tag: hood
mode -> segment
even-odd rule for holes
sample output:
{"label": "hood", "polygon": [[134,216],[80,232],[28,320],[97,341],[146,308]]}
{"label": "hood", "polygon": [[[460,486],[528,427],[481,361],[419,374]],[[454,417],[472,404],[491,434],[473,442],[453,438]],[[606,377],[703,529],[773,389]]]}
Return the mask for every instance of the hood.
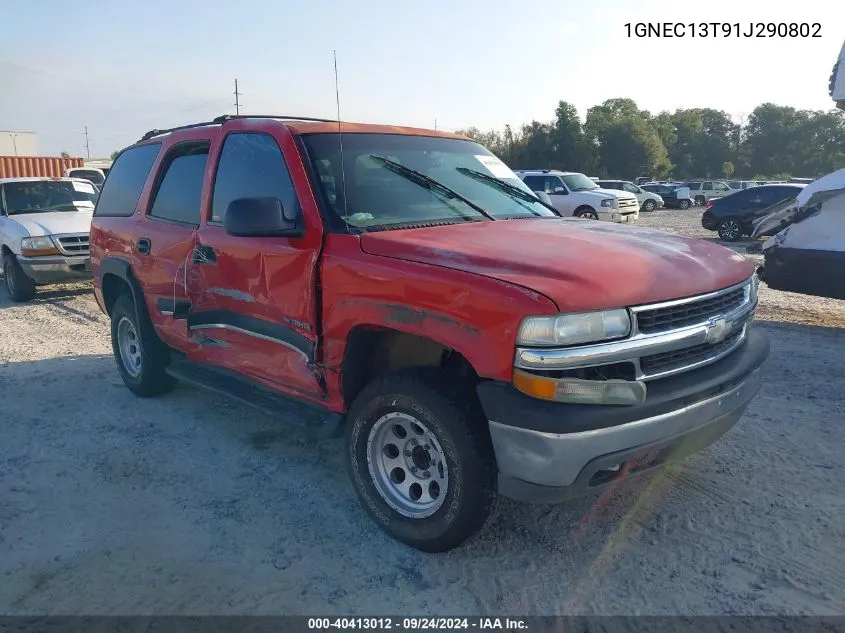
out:
{"label": "hood", "polygon": [[368,233],[361,236],[361,248],[370,254],[445,267],[493,278],[534,290],[553,300],[562,311],[585,311],[652,303],[706,293],[733,285],[751,277],[755,269],[754,263],[731,250],[704,240],[683,237],[654,230],[579,219],[562,218],[500,221]]}
{"label": "hood", "polygon": [[89,232],[93,214],[93,208],[81,207],[76,211],[47,212],[26,214],[14,214],[8,218],[16,222],[28,231],[29,235],[33,237],[56,234],[77,233],[85,233]]}
{"label": "hood", "polygon": [[601,194],[604,197],[613,197],[621,199],[632,199],[636,200],[636,196],[632,193],[627,192],[620,190],[614,190],[599,188],[600,189],[591,190],[589,193]]}

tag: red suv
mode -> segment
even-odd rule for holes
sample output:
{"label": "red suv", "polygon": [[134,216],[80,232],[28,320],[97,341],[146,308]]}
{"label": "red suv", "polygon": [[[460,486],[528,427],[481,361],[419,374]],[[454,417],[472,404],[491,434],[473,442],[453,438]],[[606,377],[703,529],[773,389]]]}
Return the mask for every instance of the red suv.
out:
{"label": "red suv", "polygon": [[118,156],[100,195],[91,230],[91,256],[97,301],[111,319],[113,349],[124,383],[140,397],[164,393],[178,380],[231,395],[320,437],[346,434],[345,451],[354,488],[374,521],[395,538],[427,552],[458,546],[485,526],[500,494],[527,501],[554,502],[601,487],[688,454],[712,442],[736,423],[760,386],[760,368],[769,353],[766,338],[750,327],[758,293],[753,263],[718,245],[650,230],[559,216],[535,196],[506,165],[473,140],[444,132],[286,117],[226,117],[205,123],[149,133]]}

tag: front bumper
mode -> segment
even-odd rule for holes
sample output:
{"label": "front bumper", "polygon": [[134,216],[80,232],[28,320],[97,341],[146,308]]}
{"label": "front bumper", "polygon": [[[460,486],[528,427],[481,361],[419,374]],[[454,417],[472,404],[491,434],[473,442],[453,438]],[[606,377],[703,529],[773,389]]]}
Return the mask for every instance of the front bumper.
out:
{"label": "front bumper", "polygon": [[597,213],[599,220],[620,223],[629,223],[637,220],[638,216],[638,211],[620,211],[617,209],[607,211],[598,211]]}
{"label": "front bumper", "polygon": [[737,422],[761,385],[761,367],[768,355],[769,343],[764,335],[752,330],[743,346],[722,360],[702,368],[650,383],[646,402],[634,407],[561,404],[534,399],[503,383],[485,382],[479,385],[478,394],[489,421],[489,427],[499,471],[499,492],[517,500],[551,503],[577,496],[700,450],[717,439]]}
{"label": "front bumper", "polygon": [[75,280],[90,279],[91,275],[90,259],[88,255],[73,256],[54,255],[56,256],[28,257],[17,256],[17,259],[24,273],[38,284],[45,284],[58,283]]}

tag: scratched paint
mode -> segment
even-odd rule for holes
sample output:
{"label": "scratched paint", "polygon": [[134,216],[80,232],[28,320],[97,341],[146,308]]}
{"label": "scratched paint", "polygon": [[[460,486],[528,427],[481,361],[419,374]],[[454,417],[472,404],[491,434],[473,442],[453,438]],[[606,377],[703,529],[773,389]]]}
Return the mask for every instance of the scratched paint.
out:
{"label": "scratched paint", "polygon": [[215,288],[217,287],[208,289],[210,293],[222,296],[226,296],[237,300],[249,303],[255,303],[255,298],[251,295],[234,289],[224,288]]}

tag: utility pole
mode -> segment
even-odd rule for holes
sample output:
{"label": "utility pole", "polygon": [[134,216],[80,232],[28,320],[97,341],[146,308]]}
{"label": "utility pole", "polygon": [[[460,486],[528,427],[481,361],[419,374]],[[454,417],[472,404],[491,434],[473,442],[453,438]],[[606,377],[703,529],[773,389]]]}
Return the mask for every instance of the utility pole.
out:
{"label": "utility pole", "polygon": [[87,126],[85,126],[85,130],[84,132],[86,140],[86,152],[87,158],[91,159],[90,158],[90,154],[89,137],[88,130]]}
{"label": "utility pole", "polygon": [[437,128],[437,120],[435,117],[434,124],[434,129],[436,132]]}
{"label": "utility pole", "polygon": [[235,100],[236,115],[239,115],[239,96],[242,96],[242,93],[239,93],[238,88],[238,82],[237,77],[234,81],[235,88],[234,92]]}

